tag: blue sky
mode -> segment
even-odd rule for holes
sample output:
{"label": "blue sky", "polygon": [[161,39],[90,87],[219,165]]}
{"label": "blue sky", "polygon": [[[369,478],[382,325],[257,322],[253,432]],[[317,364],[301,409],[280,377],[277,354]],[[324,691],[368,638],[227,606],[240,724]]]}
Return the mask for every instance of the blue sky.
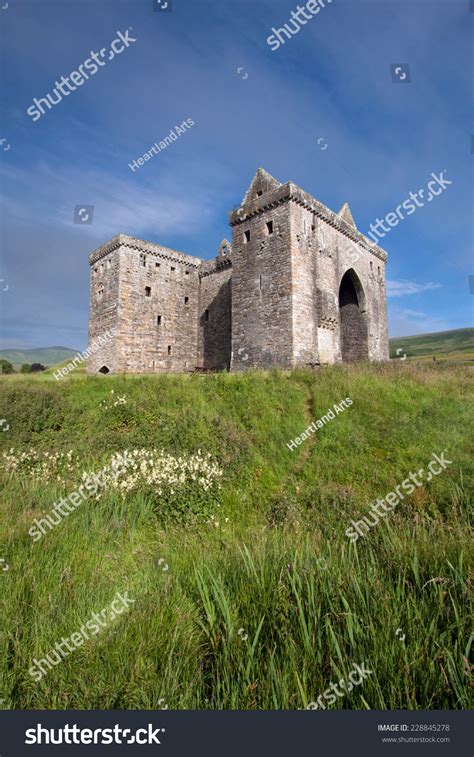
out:
{"label": "blue sky", "polygon": [[[120,231],[206,258],[214,256],[223,237],[231,237],[226,215],[238,204],[259,165],[283,182],[292,180],[336,212],[348,200],[359,230],[367,234],[370,224],[391,211],[441,171],[451,183],[441,195],[396,226],[380,244],[388,251],[389,335],[397,336],[471,326],[474,296],[469,293],[473,243],[471,136],[474,132],[471,43],[474,16],[466,0],[334,0],[275,52],[266,42],[273,26],[282,27],[299,3],[287,0],[173,0],[173,12],[155,12],[151,0],[9,0],[0,0],[3,81],[0,162],[2,201],[0,292],[2,347],[68,346],[82,350],[87,344],[89,252]],[[135,41],[35,123],[26,111],[33,101],[52,91],[55,83],[128,29]],[[134,173],[127,165],[189,117],[196,125]],[[83,204],[95,206],[92,225],[73,224],[74,207]],[[392,83],[390,65],[396,63],[410,64],[411,83]]]}

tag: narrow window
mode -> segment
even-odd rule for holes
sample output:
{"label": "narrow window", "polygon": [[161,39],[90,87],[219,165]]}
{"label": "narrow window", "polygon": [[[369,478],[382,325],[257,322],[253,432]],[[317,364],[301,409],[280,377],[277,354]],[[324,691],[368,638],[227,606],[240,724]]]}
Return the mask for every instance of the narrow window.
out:
{"label": "narrow window", "polygon": [[98,268],[96,267],[94,267],[94,273],[97,274],[98,272]]}
{"label": "narrow window", "polygon": [[168,345],[167,351],[168,355],[171,355],[171,351],[172,351],[171,345]]}
{"label": "narrow window", "polygon": [[146,286],[145,289],[145,295],[146,297],[150,297],[151,295],[151,288],[150,286]]}
{"label": "narrow window", "polygon": [[206,322],[209,321],[209,311],[210,310],[206,309],[204,315],[204,319]]}
{"label": "narrow window", "polygon": [[270,221],[266,223],[267,234],[270,235],[274,234],[273,233],[273,221]]}
{"label": "narrow window", "polygon": [[259,280],[259,286],[261,292],[262,289],[262,275],[260,275]]}
{"label": "narrow window", "polygon": [[262,190],[258,190],[260,191],[257,191],[257,197],[259,197],[263,195],[263,191]]}
{"label": "narrow window", "polygon": [[162,317],[161,315],[157,315],[157,325],[161,325]]}
{"label": "narrow window", "polygon": [[380,278],[380,266],[378,266],[378,278]]}
{"label": "narrow window", "polygon": [[190,272],[187,270],[185,271],[185,275],[189,275]]}
{"label": "narrow window", "polygon": [[173,274],[176,270],[176,269],[175,267],[171,267],[171,269],[170,269]]}
{"label": "narrow window", "polygon": [[146,255],[144,254],[140,254],[140,260],[143,267],[146,267]]}
{"label": "narrow window", "polygon": [[370,271],[373,272],[373,263],[374,262],[370,261]]}
{"label": "narrow window", "polygon": [[184,303],[186,306],[189,302],[189,297],[186,296],[184,299]]}
{"label": "narrow window", "polygon": [[158,268],[160,267],[160,263],[159,262],[155,262],[155,267]]}
{"label": "narrow window", "polygon": [[249,243],[250,241],[250,230],[246,230],[248,231],[244,231],[244,243]]}
{"label": "narrow window", "polygon": [[102,283],[100,283],[97,290],[98,298],[101,299],[103,295],[104,291],[104,288]]}

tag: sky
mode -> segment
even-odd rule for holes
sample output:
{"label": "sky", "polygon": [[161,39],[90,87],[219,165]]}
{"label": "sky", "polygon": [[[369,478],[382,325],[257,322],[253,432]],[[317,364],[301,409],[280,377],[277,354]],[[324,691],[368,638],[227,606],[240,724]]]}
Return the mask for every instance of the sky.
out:
{"label": "sky", "polygon": [[[332,0],[277,49],[266,41],[273,30],[289,22],[298,0],[171,0],[171,11],[156,10],[151,0],[0,0],[1,69],[0,176],[2,194],[0,288],[1,348],[27,348],[59,345],[83,350],[87,344],[90,252],[121,232],[205,258],[213,258],[222,239],[231,237],[227,213],[238,206],[259,165],[283,183],[291,180],[336,212],[348,201],[358,229],[367,235],[371,224],[395,211],[412,193],[427,187],[434,174],[447,180],[442,191],[388,231],[379,244],[388,251],[387,283],[389,336],[402,336],[472,326],[473,300],[468,279],[473,272],[472,182],[473,146],[472,35],[474,19],[469,0]],[[89,78],[34,121],[28,109],[88,59]],[[128,166],[188,118],[195,124],[135,172]],[[92,223],[73,223],[76,206],[93,206]],[[119,31],[129,44],[109,59],[108,51]],[[106,53],[92,75],[91,52]]]}

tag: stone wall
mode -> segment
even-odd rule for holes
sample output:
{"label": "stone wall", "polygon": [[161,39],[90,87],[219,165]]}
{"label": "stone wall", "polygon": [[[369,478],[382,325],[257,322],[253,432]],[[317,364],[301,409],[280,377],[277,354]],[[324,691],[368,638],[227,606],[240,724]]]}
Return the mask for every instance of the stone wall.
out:
{"label": "stone wall", "polygon": [[225,260],[213,261],[209,264],[201,266],[200,273],[199,306],[199,321],[198,364],[202,367],[213,370],[229,370],[231,359],[231,323],[232,289],[231,285],[232,275],[231,258]]}
{"label": "stone wall", "polygon": [[292,366],[293,360],[292,320],[291,239],[290,220],[286,204],[287,190],[283,187],[271,188],[263,175],[261,181],[254,181],[244,200],[243,205],[229,216],[233,234],[232,311],[232,370],[242,370],[254,367],[269,368],[273,366],[288,368]]}
{"label": "stone wall", "polygon": [[[157,245],[121,235],[112,253],[117,280],[116,289],[117,306],[115,324],[117,330],[114,347],[115,353],[110,371],[141,373],[166,371],[170,372],[192,370],[197,366],[197,344],[199,297],[199,270],[202,260]],[[97,250],[92,259],[92,268],[101,261],[101,253]],[[93,371],[102,357],[95,360],[87,370]],[[91,318],[94,323],[97,315],[94,311]]]}
{"label": "stone wall", "polygon": [[[89,324],[88,347],[97,344],[96,339],[117,328],[119,301],[119,256],[117,252],[119,246],[118,237],[97,250],[94,256],[91,256],[90,279]],[[96,373],[105,366],[109,371],[117,372],[120,368],[115,336],[106,340],[87,360],[87,372]]]}

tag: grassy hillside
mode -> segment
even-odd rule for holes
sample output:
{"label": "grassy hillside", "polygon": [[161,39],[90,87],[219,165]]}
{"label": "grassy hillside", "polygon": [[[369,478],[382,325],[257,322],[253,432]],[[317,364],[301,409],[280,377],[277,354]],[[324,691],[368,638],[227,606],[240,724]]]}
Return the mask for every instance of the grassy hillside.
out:
{"label": "grassy hillside", "polygon": [[407,356],[407,358],[414,357],[436,356],[445,358],[474,360],[474,328],[466,328],[429,334],[396,338],[389,340],[391,358]]}
{"label": "grassy hillside", "polygon": [[15,368],[19,368],[23,364],[41,363],[42,365],[51,366],[69,359],[77,354],[77,351],[66,347],[48,347],[46,348],[39,348],[24,350],[10,350],[6,349],[0,350],[0,359],[4,359],[10,362]]}
{"label": "grassy hillside", "polygon": [[[472,408],[469,402],[469,370],[466,366],[420,365],[397,361],[385,366],[336,367],[314,372],[125,377],[85,377],[48,382],[34,377],[0,378],[0,416],[8,420],[9,430],[0,434],[0,483],[1,487],[0,556],[10,568],[1,574],[0,695],[5,708],[306,708],[359,663],[371,671],[364,682],[324,705],[329,708],[468,708],[472,547],[469,537],[468,493],[472,491],[473,467],[466,440]],[[53,503],[78,489],[83,471],[99,471],[116,451],[135,450],[135,468],[80,504],[35,542],[29,532],[34,522],[52,512]],[[423,481],[363,537],[353,544],[344,532],[369,512],[369,506],[445,450],[450,463],[444,472]],[[28,670],[104,609],[107,623],[37,680]],[[345,397],[353,401],[292,451],[285,445]],[[118,591],[134,600],[127,611],[113,619],[106,612]],[[166,457],[162,467],[147,464],[163,452]],[[209,454],[209,468],[203,473],[202,457]]]}

